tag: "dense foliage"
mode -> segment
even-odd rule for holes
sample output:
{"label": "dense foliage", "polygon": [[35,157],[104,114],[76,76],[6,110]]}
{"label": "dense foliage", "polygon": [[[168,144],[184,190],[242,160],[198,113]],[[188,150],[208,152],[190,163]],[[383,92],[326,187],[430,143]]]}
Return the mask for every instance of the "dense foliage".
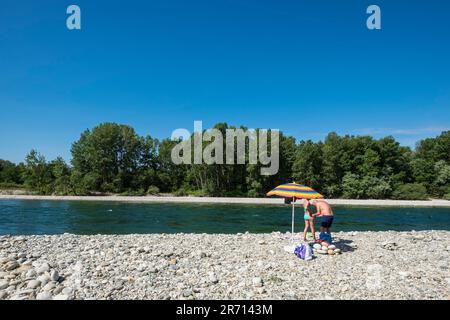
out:
{"label": "dense foliage", "polygon": [[[376,140],[368,136],[341,136],[331,132],[323,142],[301,141],[297,144],[293,137],[280,134],[280,167],[277,175],[265,176],[260,174],[260,165],[240,164],[213,164],[175,165],[171,160],[171,149],[178,143],[167,139],[160,141],[149,136],[141,137],[129,126],[112,123],[104,123],[90,130],[86,130],[72,146],[72,160],[69,166],[61,157],[49,162],[43,156],[33,149],[27,156],[24,163],[16,164],[0,159],[0,188],[24,187],[40,194],[81,195],[100,193],[119,193],[127,195],[139,195],[165,193],[173,193],[178,195],[217,196],[261,196],[278,184],[294,181],[311,186],[328,197],[337,197],[361,199],[381,199],[385,198],[404,199],[425,199],[430,197],[450,199],[450,130],[436,137],[423,140],[418,143],[415,151],[401,145],[391,136]],[[219,123],[214,127],[224,133],[230,127],[225,123]],[[203,148],[210,144],[204,141]]]}

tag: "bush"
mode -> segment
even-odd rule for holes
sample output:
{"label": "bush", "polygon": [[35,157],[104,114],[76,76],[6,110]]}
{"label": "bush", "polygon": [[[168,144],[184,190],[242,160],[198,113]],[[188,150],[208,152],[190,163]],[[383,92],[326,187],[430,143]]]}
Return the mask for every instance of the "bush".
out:
{"label": "bush", "polygon": [[189,196],[201,197],[205,197],[208,196],[208,193],[204,190],[191,190],[187,191],[187,193]]}
{"label": "bush", "polygon": [[399,185],[393,193],[393,197],[394,199],[403,200],[424,200],[428,199],[427,189],[426,189],[424,185],[416,183],[413,183],[409,184]]}
{"label": "bush", "polygon": [[344,198],[353,199],[359,199],[364,197],[364,191],[361,184],[361,181],[358,175],[351,173],[347,173],[343,178],[342,184],[343,192],[343,196]]}
{"label": "bush", "polygon": [[252,189],[247,192],[247,196],[250,197],[255,198],[260,196],[260,194],[257,190],[253,189]]}
{"label": "bush", "polygon": [[147,192],[148,195],[155,195],[159,194],[160,190],[157,186],[152,185],[148,187]]}
{"label": "bush", "polygon": [[145,193],[144,189],[134,190],[129,189],[121,193],[122,196],[144,196],[145,194]]}
{"label": "bush", "polygon": [[442,191],[439,197],[440,198],[444,199],[445,200],[450,200],[450,185],[446,187],[442,187],[441,189]]}
{"label": "bush", "polygon": [[365,194],[365,198],[374,199],[384,199],[388,198],[388,197],[392,191],[391,187],[389,183],[383,179],[378,178],[374,177],[364,177],[362,181],[362,186]]}
{"label": "bush", "polygon": [[187,196],[188,194],[187,190],[185,188],[181,187],[181,188],[177,190],[174,192],[174,196]]}
{"label": "bush", "polygon": [[[248,193],[245,193],[239,190],[234,190],[236,191],[229,191],[225,192],[223,196],[228,197],[247,197],[248,195]],[[254,197],[257,197],[261,195],[258,195]]]}
{"label": "bush", "polygon": [[20,184],[5,182],[1,182],[0,185],[0,189],[24,189],[24,186]]}
{"label": "bush", "polygon": [[367,176],[361,177],[355,174],[351,173],[347,173],[343,179],[343,197],[353,199],[383,199],[388,198],[391,192],[391,187],[389,183],[383,179],[371,176]]}

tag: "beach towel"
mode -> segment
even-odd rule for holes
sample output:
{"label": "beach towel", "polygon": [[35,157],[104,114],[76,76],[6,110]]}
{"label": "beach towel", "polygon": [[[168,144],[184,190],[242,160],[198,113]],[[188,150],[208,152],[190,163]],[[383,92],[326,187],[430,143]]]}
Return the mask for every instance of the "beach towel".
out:
{"label": "beach towel", "polygon": [[305,244],[301,244],[301,245],[296,247],[294,251],[294,254],[299,258],[303,260],[307,261],[312,259],[313,251],[309,245]]}

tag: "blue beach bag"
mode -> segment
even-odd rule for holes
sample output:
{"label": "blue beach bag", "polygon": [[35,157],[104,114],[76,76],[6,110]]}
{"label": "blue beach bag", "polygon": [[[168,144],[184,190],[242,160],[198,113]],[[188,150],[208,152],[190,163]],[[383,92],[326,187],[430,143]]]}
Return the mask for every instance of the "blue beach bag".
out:
{"label": "blue beach bag", "polygon": [[332,242],[332,238],[330,233],[321,232],[319,236],[319,240],[324,241],[325,241],[331,244]]}

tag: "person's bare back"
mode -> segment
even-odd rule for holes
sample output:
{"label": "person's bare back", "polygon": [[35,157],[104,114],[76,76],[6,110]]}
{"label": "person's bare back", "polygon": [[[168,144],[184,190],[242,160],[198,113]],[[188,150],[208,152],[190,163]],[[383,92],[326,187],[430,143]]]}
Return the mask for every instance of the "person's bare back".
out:
{"label": "person's bare back", "polygon": [[314,204],[316,205],[317,211],[317,215],[320,216],[333,216],[333,211],[331,207],[326,201],[320,200],[316,200]]}
{"label": "person's bare back", "polygon": [[333,211],[330,205],[326,201],[322,200],[316,200],[312,202],[314,204],[317,210],[317,213],[312,216],[316,216],[321,217],[321,224],[320,228],[321,232],[325,232],[330,233],[330,229],[332,225],[334,218]]}

